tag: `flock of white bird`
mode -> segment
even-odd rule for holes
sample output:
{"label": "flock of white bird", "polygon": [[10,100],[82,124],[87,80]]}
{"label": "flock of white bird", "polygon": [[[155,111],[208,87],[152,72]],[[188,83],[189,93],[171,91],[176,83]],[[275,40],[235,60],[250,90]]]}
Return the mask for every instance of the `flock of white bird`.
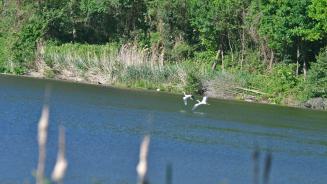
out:
{"label": "flock of white bird", "polygon": [[[199,103],[194,104],[193,109],[192,107],[192,111],[193,111],[199,107],[201,105],[209,105],[207,102],[207,98],[209,97],[205,96],[202,98],[202,101],[198,100],[195,100]],[[191,94],[187,94],[184,92],[183,91],[184,96],[183,99],[185,106],[187,106],[188,100],[189,99],[194,100],[193,95]]]}

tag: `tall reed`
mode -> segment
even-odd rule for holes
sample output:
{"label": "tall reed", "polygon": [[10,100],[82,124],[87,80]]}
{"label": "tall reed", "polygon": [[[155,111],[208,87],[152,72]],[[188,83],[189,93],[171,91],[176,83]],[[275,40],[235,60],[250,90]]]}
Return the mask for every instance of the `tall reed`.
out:
{"label": "tall reed", "polygon": [[144,137],[140,147],[139,162],[136,168],[136,169],[138,176],[138,184],[145,184],[147,183],[146,179],[147,169],[148,169],[147,162],[148,153],[150,141],[150,136],[148,135]]}
{"label": "tall reed", "polygon": [[38,163],[36,173],[36,183],[39,184],[43,184],[44,182],[45,161],[46,159],[46,145],[48,133],[49,119],[49,100],[50,96],[51,86],[46,86],[45,90],[44,101],[41,116],[38,123],[38,144],[39,152]]}
{"label": "tall reed", "polygon": [[42,112],[38,125],[38,135],[39,155],[37,168],[36,175],[36,183],[39,184],[44,184],[44,172],[45,168],[46,152],[47,132],[48,128],[49,112],[49,108],[48,104],[44,104],[42,111]]}
{"label": "tall reed", "polygon": [[263,184],[268,184],[269,182],[269,177],[271,169],[272,161],[272,156],[271,152],[268,152],[266,155],[265,160],[265,164],[263,176]]}
{"label": "tall reed", "polygon": [[65,129],[62,127],[60,127],[59,132],[58,148],[59,147],[57,158],[57,160],[54,169],[52,173],[52,180],[57,183],[62,183],[63,179],[65,175],[68,164],[68,163],[65,156]]}

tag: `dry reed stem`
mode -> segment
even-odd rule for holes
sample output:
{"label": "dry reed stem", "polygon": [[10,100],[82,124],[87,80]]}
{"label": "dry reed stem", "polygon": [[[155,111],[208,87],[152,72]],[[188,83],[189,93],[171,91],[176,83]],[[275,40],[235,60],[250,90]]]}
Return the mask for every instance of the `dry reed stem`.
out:
{"label": "dry reed stem", "polygon": [[204,86],[206,89],[206,95],[208,95],[210,97],[215,97],[227,99],[231,99],[236,98],[234,97],[238,95],[235,92],[235,88],[239,87],[242,85],[240,83],[236,81],[235,77],[229,74],[225,73],[224,73],[214,78],[216,79],[208,80],[203,82]]}
{"label": "dry reed stem", "polygon": [[147,135],[143,138],[143,140],[141,144],[140,149],[139,162],[136,169],[137,170],[138,178],[138,184],[145,184],[146,180],[147,166],[147,158],[149,147],[150,141],[150,137],[151,136]]}
{"label": "dry reed stem", "polygon": [[171,164],[167,164],[166,169],[166,184],[172,184],[172,170],[173,168]]}
{"label": "dry reed stem", "polygon": [[260,152],[258,148],[256,148],[253,153],[252,156],[253,161],[254,165],[253,172],[254,173],[253,178],[253,184],[259,184],[259,162]]}
{"label": "dry reed stem", "polygon": [[62,127],[60,127],[59,132],[59,137],[58,144],[59,148],[58,152],[57,159],[54,169],[52,173],[52,180],[57,183],[62,183],[63,179],[65,175],[68,164],[66,159],[65,156],[65,129]]}
{"label": "dry reed stem", "polygon": [[268,152],[266,155],[265,160],[265,164],[263,174],[263,184],[268,184],[269,182],[269,177],[271,169],[272,160],[272,156],[271,152]]}
{"label": "dry reed stem", "polygon": [[49,94],[49,90],[50,89],[46,88],[45,97],[45,102],[42,109],[42,113],[38,124],[38,135],[39,155],[37,168],[36,175],[36,183],[39,184],[43,184],[44,182],[44,172],[45,168],[46,152],[47,133],[49,124],[49,106],[47,101],[48,101]]}

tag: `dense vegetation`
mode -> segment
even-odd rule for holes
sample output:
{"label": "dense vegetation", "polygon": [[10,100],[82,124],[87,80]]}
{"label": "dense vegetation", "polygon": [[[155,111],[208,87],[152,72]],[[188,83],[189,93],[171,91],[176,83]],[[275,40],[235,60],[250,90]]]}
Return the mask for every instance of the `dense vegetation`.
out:
{"label": "dense vegetation", "polygon": [[70,78],[119,85],[149,88],[159,88],[172,91],[206,92],[210,95],[221,97],[244,98],[250,96],[270,102],[289,104],[315,97],[327,97],[327,0],[174,0],[45,0],[41,1],[23,0],[2,0],[0,6],[0,72],[8,73],[23,74],[33,71],[41,72],[48,77]]}

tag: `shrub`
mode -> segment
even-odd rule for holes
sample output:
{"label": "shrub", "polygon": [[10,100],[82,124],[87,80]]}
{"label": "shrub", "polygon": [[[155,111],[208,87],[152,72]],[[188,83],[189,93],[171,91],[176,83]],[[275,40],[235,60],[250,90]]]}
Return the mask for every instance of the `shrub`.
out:
{"label": "shrub", "polygon": [[198,76],[197,76],[193,73],[188,73],[187,76],[186,82],[186,86],[184,88],[185,91],[192,93],[202,94],[203,92],[203,87],[201,81]]}
{"label": "shrub", "polygon": [[307,89],[309,93],[308,97],[327,97],[327,48],[326,46],[320,53],[317,58],[317,62],[312,64],[311,68],[308,73],[307,84],[308,82],[307,88],[309,89]]}
{"label": "shrub", "polygon": [[262,89],[267,93],[272,94],[277,96],[286,92],[293,88],[297,85],[299,81],[296,76],[294,71],[296,66],[295,65],[277,64],[273,69],[271,73],[267,75],[256,75],[254,81],[252,81],[252,85],[260,89]]}
{"label": "shrub", "polygon": [[208,63],[213,63],[215,61],[216,57],[216,52],[212,51],[203,51],[201,52],[195,52],[194,56],[194,60],[197,62]]}
{"label": "shrub", "polygon": [[171,51],[171,59],[174,61],[179,61],[184,60],[190,57],[193,52],[193,48],[191,46],[184,42],[177,42]]}

